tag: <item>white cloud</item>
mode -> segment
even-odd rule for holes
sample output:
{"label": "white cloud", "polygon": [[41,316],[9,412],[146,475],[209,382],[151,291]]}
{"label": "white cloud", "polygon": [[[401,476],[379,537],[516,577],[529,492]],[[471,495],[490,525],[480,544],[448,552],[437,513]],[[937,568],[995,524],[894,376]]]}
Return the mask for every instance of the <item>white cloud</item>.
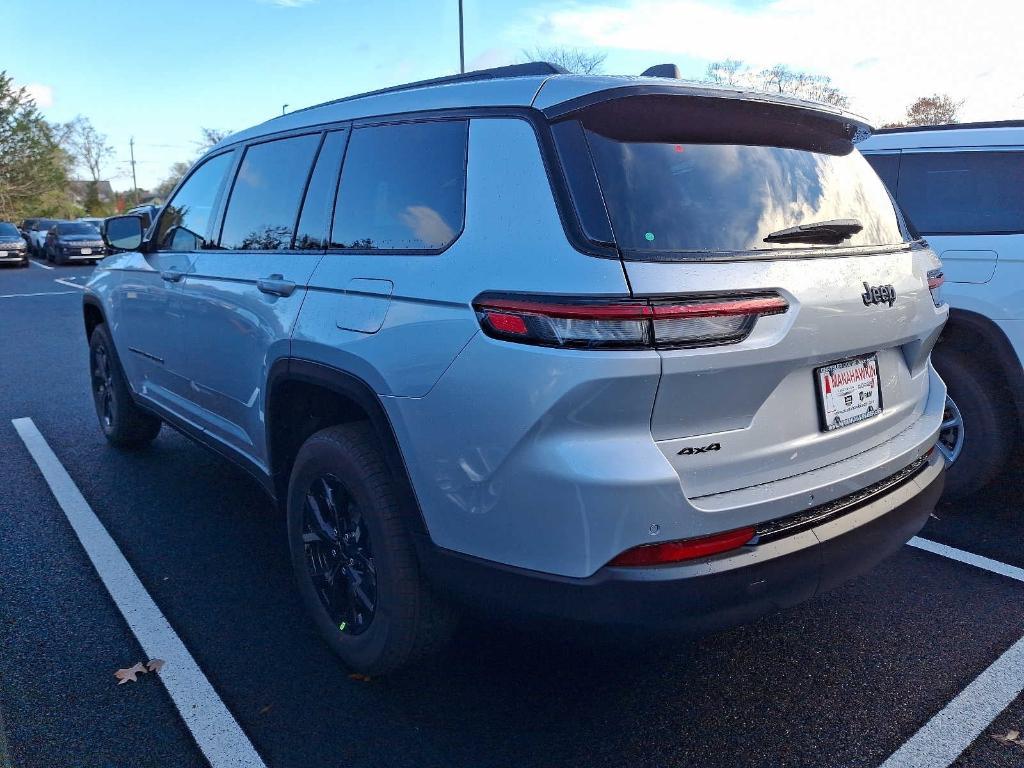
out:
{"label": "white cloud", "polygon": [[30,83],[25,86],[27,93],[34,99],[37,106],[41,109],[50,108],[53,104],[53,88],[48,85],[36,83]]}
{"label": "white cloud", "polygon": [[1024,68],[1024,49],[1019,40],[1024,23],[1024,5],[1016,0],[977,0],[971,3],[949,0],[862,0],[856,3],[822,2],[818,0],[772,0],[756,8],[743,8],[710,0],[629,0],[615,4],[607,0],[593,5],[567,4],[553,10],[533,12],[529,22],[531,36],[543,35],[546,44],[594,46],[610,50],[664,51],[706,60],[739,58],[758,68],[778,63],[829,75],[851,98],[851,107],[876,120],[896,119],[916,96],[945,91],[964,101],[964,119],[995,119],[1019,116],[1024,108],[1024,84],[1019,77]]}

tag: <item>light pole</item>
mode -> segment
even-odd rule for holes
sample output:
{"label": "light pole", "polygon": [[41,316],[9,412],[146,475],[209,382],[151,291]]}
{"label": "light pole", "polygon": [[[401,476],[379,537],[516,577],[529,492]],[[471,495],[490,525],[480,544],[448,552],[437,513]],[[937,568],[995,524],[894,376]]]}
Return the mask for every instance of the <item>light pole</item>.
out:
{"label": "light pole", "polygon": [[459,37],[460,74],[465,74],[464,49],[464,36],[463,13],[463,0],[458,0]]}
{"label": "light pole", "polygon": [[281,110],[281,114],[284,115],[289,104],[283,104]]}

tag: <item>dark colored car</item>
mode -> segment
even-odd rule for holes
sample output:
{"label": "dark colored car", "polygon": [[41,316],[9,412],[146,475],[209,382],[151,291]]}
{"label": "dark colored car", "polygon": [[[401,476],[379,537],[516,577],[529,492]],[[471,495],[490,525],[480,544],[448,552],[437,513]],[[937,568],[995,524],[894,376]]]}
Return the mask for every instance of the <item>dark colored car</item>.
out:
{"label": "dark colored car", "polygon": [[26,243],[19,230],[13,223],[5,222],[0,222],[0,264],[14,263],[20,266],[28,266],[28,252]]}
{"label": "dark colored car", "polygon": [[73,261],[89,261],[94,263],[105,256],[107,252],[98,229],[90,224],[70,221],[58,221],[51,226],[46,236],[44,247],[46,258],[57,264],[63,264]]}

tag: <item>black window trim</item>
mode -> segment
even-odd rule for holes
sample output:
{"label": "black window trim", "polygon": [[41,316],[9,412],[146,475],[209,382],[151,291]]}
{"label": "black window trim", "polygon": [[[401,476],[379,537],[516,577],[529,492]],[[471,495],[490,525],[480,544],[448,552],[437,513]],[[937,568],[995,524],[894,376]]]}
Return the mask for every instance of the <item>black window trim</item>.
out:
{"label": "black window trim", "polygon": [[[351,129],[342,159],[341,170],[336,181],[334,199],[328,236],[328,247],[325,252],[329,255],[356,255],[381,256],[396,255],[419,256],[433,256],[442,254],[458,242],[465,230],[468,198],[468,161],[470,122],[471,118],[454,115],[419,117],[396,116],[396,118],[380,117],[362,118],[351,122]],[[460,227],[451,241],[441,248],[427,249],[383,249],[330,248],[330,238],[333,233],[334,214],[337,209],[337,199],[352,138],[358,129],[397,125],[437,123],[438,122],[466,122],[466,137],[463,156],[463,189]]]}

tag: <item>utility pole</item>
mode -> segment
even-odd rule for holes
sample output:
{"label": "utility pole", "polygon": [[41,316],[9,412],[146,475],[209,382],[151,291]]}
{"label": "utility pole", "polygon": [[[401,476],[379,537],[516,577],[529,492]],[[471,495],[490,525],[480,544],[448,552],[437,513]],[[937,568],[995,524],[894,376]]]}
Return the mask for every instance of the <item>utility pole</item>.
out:
{"label": "utility pole", "polygon": [[459,37],[460,72],[460,74],[465,74],[464,49],[464,35],[463,12],[463,0],[458,0]]}
{"label": "utility pole", "polygon": [[130,137],[130,153],[132,173],[133,183],[133,201],[136,206],[138,203],[138,191],[136,175],[136,162],[134,156],[134,137]]}
{"label": "utility pole", "polygon": [[281,110],[282,117],[286,112],[286,110],[289,105],[290,104],[283,104],[282,107],[282,112]]}

